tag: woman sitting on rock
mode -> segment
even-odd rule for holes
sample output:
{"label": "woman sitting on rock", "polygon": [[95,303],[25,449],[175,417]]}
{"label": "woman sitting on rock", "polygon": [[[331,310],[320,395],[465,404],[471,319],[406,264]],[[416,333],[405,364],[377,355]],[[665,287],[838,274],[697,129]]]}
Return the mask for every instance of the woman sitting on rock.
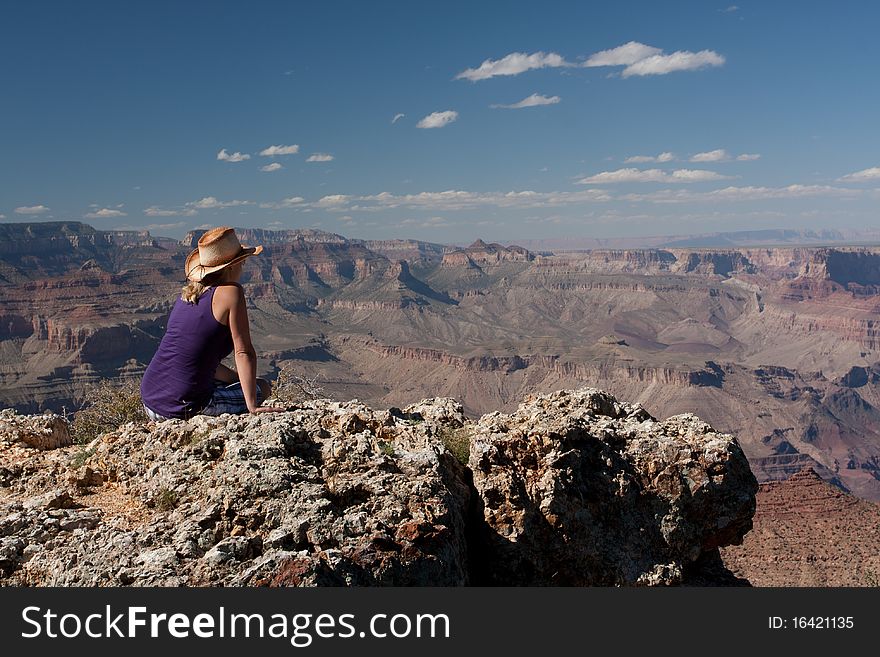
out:
{"label": "woman sitting on rock", "polygon": [[[256,378],[256,353],[250,338],[249,323],[243,289],[239,282],[245,259],[262,251],[262,246],[242,247],[233,228],[219,227],[207,231],[198,241],[198,247],[186,258],[185,269],[188,282],[170,313],[165,334],[143,377],[141,385],[141,396],[147,415],[154,420],[177,418],[187,419],[197,414],[214,415],[268,412],[284,410],[260,405],[270,394],[269,382]],[[236,372],[220,363],[234,348]]]}

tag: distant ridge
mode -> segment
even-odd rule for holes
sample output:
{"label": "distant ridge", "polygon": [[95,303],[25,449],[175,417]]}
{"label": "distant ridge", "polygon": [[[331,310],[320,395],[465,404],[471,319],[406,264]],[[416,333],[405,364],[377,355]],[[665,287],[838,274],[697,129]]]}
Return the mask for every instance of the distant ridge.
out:
{"label": "distant ridge", "polygon": [[857,244],[880,244],[880,230],[825,229],[809,230],[777,229],[765,229],[688,235],[598,238],[586,237],[554,238],[531,240],[517,240],[516,244],[533,251],[551,251],[555,252],[599,249],[680,248],[756,247],[765,246],[807,246]]}
{"label": "distant ridge", "polygon": [[75,221],[0,223],[0,256],[14,260],[25,258],[30,255],[44,256],[48,254],[71,254],[75,252],[86,254],[86,258],[97,257],[101,249],[109,247],[135,246],[142,247],[157,247],[160,243],[146,230],[99,230],[86,223]]}
{"label": "distant ridge", "polygon": [[[330,243],[345,244],[350,241],[346,238],[335,233],[314,229],[296,229],[274,230],[255,228],[244,228],[236,227],[235,232],[243,244],[259,244],[266,245],[302,242]],[[207,231],[203,229],[189,231],[180,241],[180,245],[195,247],[199,238]]]}
{"label": "distant ridge", "polygon": [[14,240],[59,239],[68,239],[84,236],[118,244],[129,243],[142,243],[152,239],[150,232],[146,230],[100,230],[86,223],[78,221],[49,221],[45,222],[6,222],[0,223],[0,239],[7,241]]}

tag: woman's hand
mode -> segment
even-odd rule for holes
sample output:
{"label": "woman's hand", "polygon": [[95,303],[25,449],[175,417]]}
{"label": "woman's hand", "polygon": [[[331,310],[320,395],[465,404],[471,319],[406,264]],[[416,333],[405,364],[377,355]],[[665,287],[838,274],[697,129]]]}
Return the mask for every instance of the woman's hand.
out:
{"label": "woman's hand", "polygon": [[287,408],[279,407],[264,406],[260,406],[248,411],[253,414],[262,413],[270,413],[285,412]]}

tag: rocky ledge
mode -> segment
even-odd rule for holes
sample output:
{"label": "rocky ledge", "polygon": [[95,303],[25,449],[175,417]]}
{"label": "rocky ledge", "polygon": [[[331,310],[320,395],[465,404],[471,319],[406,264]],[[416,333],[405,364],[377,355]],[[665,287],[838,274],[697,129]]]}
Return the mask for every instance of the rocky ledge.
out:
{"label": "rocky ledge", "polygon": [[[657,421],[640,407],[620,402],[605,392],[586,388],[530,397],[512,414],[491,413],[474,422],[467,421],[458,402],[448,398],[426,400],[403,409],[373,410],[358,402],[311,401],[283,413],[127,425],[84,446],[54,446],[66,441],[24,441],[39,429],[0,434],[0,583],[8,585],[116,586],[121,585],[648,585],[741,583],[719,562],[718,547],[740,543],[752,524],[757,483],[735,438],[717,433],[691,414]],[[6,427],[23,425],[10,416]],[[26,420],[39,425],[41,415]]]}

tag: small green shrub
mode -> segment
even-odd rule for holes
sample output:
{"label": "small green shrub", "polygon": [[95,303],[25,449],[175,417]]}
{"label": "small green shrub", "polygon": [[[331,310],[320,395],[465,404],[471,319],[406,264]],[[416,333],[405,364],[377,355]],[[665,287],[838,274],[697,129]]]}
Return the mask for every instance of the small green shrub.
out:
{"label": "small green shrub", "polygon": [[120,382],[105,380],[87,391],[84,401],[79,410],[75,412],[71,428],[74,439],[77,443],[85,444],[104,433],[115,430],[128,422],[146,422],[147,418],[143,408],[138,380],[127,380]]}
{"label": "small green shrub", "polygon": [[70,467],[73,469],[78,469],[85,465],[88,460],[96,451],[94,448],[88,449],[81,445],[69,462]]}
{"label": "small green shrub", "polygon": [[460,463],[467,466],[469,459],[470,434],[465,427],[454,428],[442,427],[439,431],[439,437],[444,445]]}
{"label": "small green shrub", "polygon": [[177,492],[169,489],[163,489],[156,498],[155,503],[156,509],[160,511],[169,511],[174,509],[179,503],[179,496]]}
{"label": "small green shrub", "polygon": [[395,452],[393,445],[391,443],[383,441],[379,443],[379,448],[381,453],[386,456],[394,456]]}

